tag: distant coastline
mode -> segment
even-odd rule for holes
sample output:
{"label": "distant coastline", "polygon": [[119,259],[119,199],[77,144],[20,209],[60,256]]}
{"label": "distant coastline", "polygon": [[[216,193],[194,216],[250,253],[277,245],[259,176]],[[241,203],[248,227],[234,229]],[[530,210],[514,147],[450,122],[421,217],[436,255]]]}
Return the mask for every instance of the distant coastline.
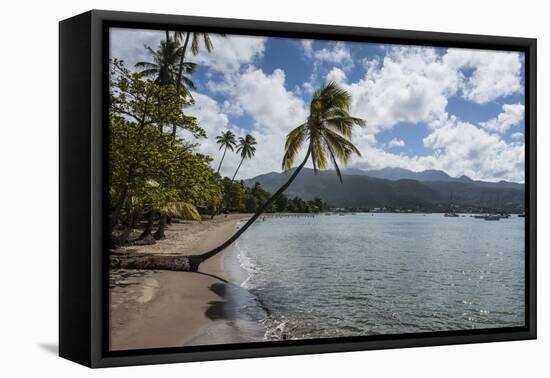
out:
{"label": "distant coastline", "polygon": [[[347,209],[351,211],[369,211],[375,209],[385,209],[389,211],[432,213],[453,211],[467,213],[523,213],[525,209],[525,185],[504,181],[498,182],[475,181],[467,177],[453,178],[441,171],[426,171],[418,173],[405,170],[387,172],[375,171],[346,170],[342,173],[342,184],[333,172],[327,171],[315,173],[313,169],[305,168],[284,193],[289,198],[297,197],[307,201],[319,197],[331,208]],[[274,192],[286,181],[288,174],[272,172],[242,181],[246,186],[252,187],[258,184],[267,192]]]}

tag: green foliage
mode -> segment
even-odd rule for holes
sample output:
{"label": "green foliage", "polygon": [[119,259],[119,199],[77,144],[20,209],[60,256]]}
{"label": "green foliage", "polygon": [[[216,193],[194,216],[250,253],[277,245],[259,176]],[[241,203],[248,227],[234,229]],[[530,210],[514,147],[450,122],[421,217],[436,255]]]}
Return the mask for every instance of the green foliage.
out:
{"label": "green foliage", "polygon": [[115,59],[111,63],[110,102],[109,101],[110,115],[123,117],[136,123],[140,128],[151,125],[159,127],[166,125],[172,125],[188,131],[196,138],[206,137],[206,132],[196,123],[196,118],[183,114],[182,108],[191,103],[178,95],[175,85],[169,84],[160,84],[139,73],[131,72],[125,67],[123,62]]}
{"label": "green foliage", "polygon": [[230,149],[228,150],[234,151],[234,147],[236,146],[236,142],[235,135],[232,131],[228,130],[226,132],[222,132],[221,134],[216,137],[216,143],[220,146],[218,150],[226,149]]}
{"label": "green foliage", "polygon": [[159,209],[158,211],[171,217],[178,217],[184,219],[188,219],[197,221],[201,221],[201,217],[195,206],[189,203],[185,202],[168,202]]}
{"label": "green foliage", "polygon": [[[197,219],[194,213],[188,211],[184,212],[185,208],[175,204],[184,202],[189,204],[206,206],[212,203],[220,203],[222,196],[218,178],[212,171],[209,165],[211,159],[204,155],[195,153],[178,141],[174,141],[170,136],[161,133],[152,125],[141,126],[134,122],[128,121],[120,117],[112,116],[110,124],[110,191],[114,204],[117,200],[126,201],[125,207],[140,208],[144,210],[153,210],[191,219]],[[177,215],[179,211],[186,216]]]}
{"label": "green foliage", "polygon": [[141,69],[140,74],[155,78],[155,82],[164,85],[172,85],[176,86],[184,97],[192,98],[188,88],[195,89],[195,85],[189,76],[193,74],[196,68],[195,63],[181,61],[181,73],[180,70],[180,61],[183,57],[183,49],[177,40],[162,40],[157,50],[153,50],[150,46],[145,46],[152,58],[152,62],[139,61],[135,67]]}
{"label": "green foliage", "polygon": [[252,135],[248,134],[244,137],[245,138],[241,137],[239,138],[239,142],[237,146],[237,151],[243,159],[251,159],[255,154],[256,149],[255,145],[257,144],[256,140]]}
{"label": "green foliage", "polygon": [[351,98],[349,93],[331,82],[314,93],[310,105],[310,114],[306,122],[292,130],[287,136],[282,166],[284,170],[290,169],[301,148],[305,142],[309,142],[308,148],[315,172],[327,169],[329,159],[332,163],[341,182],[342,180],[338,162],[339,161],[346,165],[353,154],[362,155],[351,142],[352,131],[354,126],[364,126],[366,121],[349,115],[349,105]]}
{"label": "green foliage", "polygon": [[256,139],[252,135],[248,134],[243,138],[239,138],[239,142],[237,146],[237,153],[239,153],[241,157],[241,160],[232,178],[234,180],[242,164],[245,159],[251,159],[255,154],[256,149],[255,145],[257,144]]}
{"label": "green foliage", "polygon": [[[248,187],[244,186],[243,182],[236,182],[224,177],[223,181],[224,191],[224,203],[226,207],[225,211],[255,213],[273,194],[263,189],[259,183],[255,183],[254,187]],[[310,201],[305,201],[298,197],[290,199],[282,193],[272,205],[268,207],[265,211],[269,213],[276,212],[312,213],[317,212],[328,211],[329,207],[327,203],[318,198]]]}

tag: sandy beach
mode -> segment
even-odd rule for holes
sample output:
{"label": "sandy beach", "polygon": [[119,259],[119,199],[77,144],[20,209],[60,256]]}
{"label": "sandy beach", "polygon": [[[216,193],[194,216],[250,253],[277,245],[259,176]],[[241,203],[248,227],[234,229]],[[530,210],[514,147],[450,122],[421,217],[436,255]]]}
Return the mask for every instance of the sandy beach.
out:
{"label": "sandy beach", "polygon": [[[227,311],[224,307],[227,282],[227,276],[224,270],[224,253],[220,253],[201,265],[198,273],[161,271],[112,269],[110,273],[110,350],[120,350],[182,346],[187,344],[216,343],[223,343],[228,336]],[[248,216],[243,214],[231,214],[226,216],[221,215],[212,220],[200,222],[173,223],[166,231],[166,239],[149,246],[130,246],[119,250],[134,253],[174,254],[190,255],[202,253],[226,240],[234,231],[237,223]],[[212,337],[213,332],[221,336],[217,339]]]}

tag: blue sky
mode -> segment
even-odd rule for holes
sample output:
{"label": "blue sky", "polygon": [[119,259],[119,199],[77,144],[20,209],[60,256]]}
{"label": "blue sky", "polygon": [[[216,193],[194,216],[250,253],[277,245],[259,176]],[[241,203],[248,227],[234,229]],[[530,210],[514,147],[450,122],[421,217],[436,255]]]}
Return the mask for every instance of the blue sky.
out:
{"label": "blue sky", "polygon": [[[197,88],[193,94],[196,103],[185,111],[196,116],[207,132],[209,138],[199,141],[199,150],[216,158],[212,165],[216,167],[220,154],[215,143],[215,136],[228,128],[241,136],[251,132],[258,141],[256,158],[243,164],[238,178],[246,178],[270,171],[280,171],[285,135],[293,128],[304,122],[312,91],[329,81],[334,81],[349,91],[352,96],[351,113],[367,120],[368,125],[354,134],[353,141],[362,153],[362,157],[354,158],[349,166],[362,169],[400,167],[418,171],[426,169],[440,169],[453,176],[467,175],[473,178],[493,181],[504,180],[524,182],[524,58],[520,53],[324,41],[238,36],[213,36],[214,50],[211,54],[204,51],[188,59],[198,63],[198,69],[192,78]],[[125,29],[113,29],[111,33],[111,56],[124,59],[130,69],[137,61],[149,59],[143,45],[156,46],[165,32]],[[222,173],[230,175],[238,164],[239,156],[229,155],[224,162]]]}

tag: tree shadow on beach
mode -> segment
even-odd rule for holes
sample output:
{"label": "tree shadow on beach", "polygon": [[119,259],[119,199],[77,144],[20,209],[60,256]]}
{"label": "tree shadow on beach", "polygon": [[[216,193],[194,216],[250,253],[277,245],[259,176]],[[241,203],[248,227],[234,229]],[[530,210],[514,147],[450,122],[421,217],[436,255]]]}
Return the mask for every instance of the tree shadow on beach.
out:
{"label": "tree shadow on beach", "polygon": [[237,311],[236,306],[232,306],[230,302],[225,300],[227,295],[228,287],[228,283],[214,283],[208,288],[213,292],[224,300],[216,301],[211,301],[208,303],[209,307],[205,313],[208,318],[212,320],[233,320],[237,319]]}
{"label": "tree shadow on beach", "polygon": [[223,282],[226,284],[230,284],[230,282],[226,280],[225,279],[220,277],[213,274],[203,272],[199,272],[197,271],[192,273],[198,274],[205,275]]}

